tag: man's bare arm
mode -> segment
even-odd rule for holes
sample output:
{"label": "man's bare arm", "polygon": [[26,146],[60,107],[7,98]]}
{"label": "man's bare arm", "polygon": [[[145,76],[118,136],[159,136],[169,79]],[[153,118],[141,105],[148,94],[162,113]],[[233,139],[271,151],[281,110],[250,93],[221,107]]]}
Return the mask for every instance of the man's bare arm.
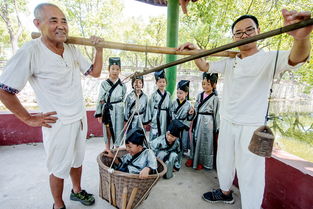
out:
{"label": "man's bare arm", "polygon": [[[294,31],[289,32],[288,34],[292,36],[293,36],[294,40],[292,48],[290,53],[289,60],[289,64],[291,65],[295,65],[304,61],[307,59],[310,53],[311,48],[310,35],[312,31],[313,27],[312,25],[304,28],[298,29]],[[284,9],[283,8],[282,13],[284,20],[284,26],[296,23],[310,18],[312,13],[308,12],[298,12],[294,10],[290,11]]]}
{"label": "man's bare arm", "polygon": [[[101,74],[103,63],[103,48],[94,47],[96,48],[96,50],[95,57],[93,65],[93,68],[89,75],[96,78],[100,76]],[[93,44],[96,44],[104,40],[100,38],[95,36],[93,36],[90,38]]]}
{"label": "man's bare arm", "polygon": [[20,102],[16,95],[12,94],[9,93],[1,89],[0,90],[0,101],[17,117],[22,121],[28,125],[34,127],[42,126],[50,128],[49,122],[50,123],[55,123],[58,118],[53,116],[54,114],[55,116],[56,112],[52,112],[36,114],[30,114],[23,106]]}
{"label": "man's bare arm", "polygon": [[[209,63],[204,60],[203,58],[198,58],[200,59],[195,59],[194,61],[197,66],[198,67],[200,71],[205,72],[207,72],[209,68]],[[177,51],[192,50],[198,49],[195,45],[189,42],[186,43],[181,45],[177,48]]]}

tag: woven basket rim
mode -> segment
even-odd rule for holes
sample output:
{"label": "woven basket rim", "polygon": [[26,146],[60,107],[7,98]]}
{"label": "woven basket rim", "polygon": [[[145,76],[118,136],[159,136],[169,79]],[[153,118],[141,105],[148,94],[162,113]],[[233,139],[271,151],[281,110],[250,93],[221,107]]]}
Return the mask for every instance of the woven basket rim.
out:
{"label": "woven basket rim", "polygon": [[[117,176],[121,176],[129,178],[140,179],[139,176],[139,174],[132,174],[116,170],[113,170],[115,171],[111,174]],[[148,179],[152,178],[154,179],[159,176],[161,177],[167,172],[167,168],[164,162],[158,158],[157,157],[157,161],[163,166],[163,171],[157,174],[153,174],[149,175],[146,179],[148,178]],[[108,171],[109,167],[104,164],[101,160],[101,158],[104,154],[102,151],[97,157],[97,161],[99,166],[103,169],[107,171]],[[118,151],[124,151],[127,149],[121,149]],[[114,149],[112,151],[114,152],[118,149]],[[142,180],[144,180],[143,178]]]}

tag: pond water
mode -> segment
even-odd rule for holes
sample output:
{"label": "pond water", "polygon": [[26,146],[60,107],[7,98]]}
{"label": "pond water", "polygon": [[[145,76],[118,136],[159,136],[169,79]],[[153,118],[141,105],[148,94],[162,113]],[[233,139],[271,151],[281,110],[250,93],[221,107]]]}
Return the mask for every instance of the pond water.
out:
{"label": "pond water", "polygon": [[277,101],[271,102],[270,111],[271,119],[268,124],[274,132],[275,136],[275,146],[277,146],[283,150],[300,157],[313,163],[313,107],[312,102],[298,101]]}

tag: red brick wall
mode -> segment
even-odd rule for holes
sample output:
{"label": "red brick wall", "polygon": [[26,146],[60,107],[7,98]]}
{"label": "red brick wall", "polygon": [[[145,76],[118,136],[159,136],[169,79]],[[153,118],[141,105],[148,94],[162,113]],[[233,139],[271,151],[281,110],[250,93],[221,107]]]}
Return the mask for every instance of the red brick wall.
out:
{"label": "red brick wall", "polygon": [[36,142],[42,142],[42,137],[41,128],[39,127],[33,128],[35,127],[30,127],[25,124],[18,119],[12,114],[8,113],[0,113],[0,146],[3,145],[9,145],[20,144]]}
{"label": "red brick wall", "polygon": [[[40,127],[30,127],[25,124],[18,119],[11,113],[6,113],[2,112],[0,115],[0,145],[9,145],[22,144],[29,143],[42,142],[42,135]],[[89,137],[91,133],[95,136],[102,136],[102,129],[101,124],[99,124],[97,120],[93,117],[95,111],[87,111],[88,131],[87,136]]]}
{"label": "red brick wall", "polygon": [[313,209],[313,163],[304,160],[283,151],[278,151],[273,153],[273,157],[266,160],[266,179],[265,192],[262,207],[265,209]]}

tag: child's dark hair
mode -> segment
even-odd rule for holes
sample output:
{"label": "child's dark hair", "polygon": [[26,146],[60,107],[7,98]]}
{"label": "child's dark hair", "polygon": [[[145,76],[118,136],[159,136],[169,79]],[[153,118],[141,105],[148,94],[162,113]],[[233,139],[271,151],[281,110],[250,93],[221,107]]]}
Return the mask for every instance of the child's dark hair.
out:
{"label": "child's dark hair", "polygon": [[202,79],[205,80],[210,83],[210,84],[213,88],[214,82],[212,82],[212,81],[205,78]]}
{"label": "child's dark hair", "polygon": [[156,78],[156,83],[161,79],[165,79],[165,80],[167,84],[167,78],[165,77],[163,78]]}
{"label": "child's dark hair", "polygon": [[177,90],[181,90],[187,93],[187,95],[186,99],[189,100],[189,87],[190,81],[188,80],[182,80],[178,82],[177,86]]}
{"label": "child's dark hair", "polygon": [[136,80],[141,80],[142,82],[142,88],[144,85],[144,81],[143,76],[138,76],[136,77],[132,77],[132,88],[135,88],[133,86]]}
{"label": "child's dark hair", "polygon": [[144,140],[145,140],[145,136],[143,130],[140,128],[137,128],[130,130],[127,134],[125,142],[125,144],[127,144],[131,143],[139,146],[143,146]]}
{"label": "child's dark hair", "polygon": [[154,74],[156,82],[158,82],[158,80],[163,79],[165,79],[166,83],[167,81],[165,74],[165,71],[163,70],[161,70],[154,73]]}
{"label": "child's dark hair", "polygon": [[185,92],[189,93],[189,87],[184,87],[184,89],[178,88],[176,88]]}
{"label": "child's dark hair", "polygon": [[217,83],[218,79],[218,73],[210,73],[204,72],[203,75],[203,81],[205,78],[208,82],[209,80],[211,85],[213,88],[213,85]]}
{"label": "child's dark hair", "polygon": [[121,70],[121,62],[120,57],[110,57],[109,60],[108,71],[110,71],[110,67],[113,65],[118,65]]}
{"label": "child's dark hair", "polygon": [[[110,71],[110,67],[113,65],[109,65],[108,67],[108,71]],[[121,66],[119,66],[119,67],[121,71]]]}

